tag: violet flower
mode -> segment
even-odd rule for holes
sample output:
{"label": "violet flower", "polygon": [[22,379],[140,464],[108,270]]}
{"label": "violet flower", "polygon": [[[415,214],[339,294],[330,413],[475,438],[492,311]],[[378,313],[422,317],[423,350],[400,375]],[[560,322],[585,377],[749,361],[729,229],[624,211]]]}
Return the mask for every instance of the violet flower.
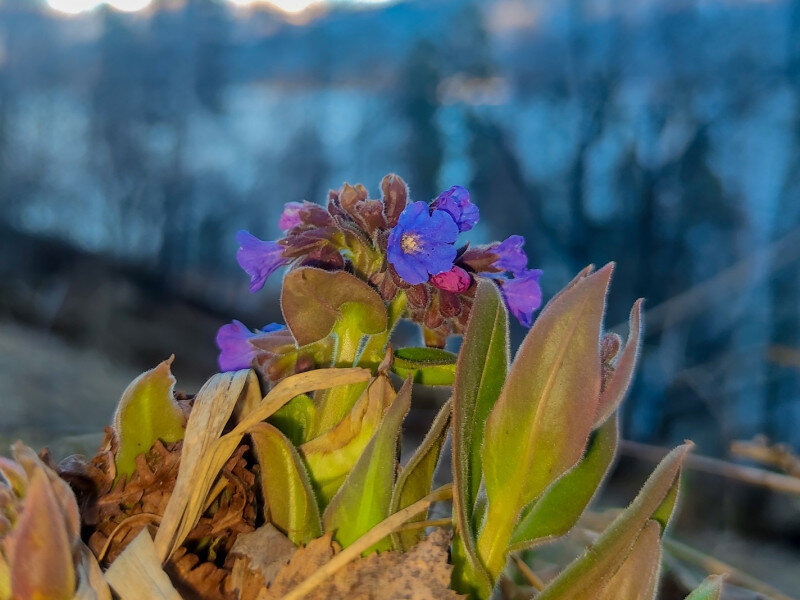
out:
{"label": "violet flower", "polygon": [[279,220],[279,228],[285,232],[301,224],[302,220],[300,216],[300,211],[303,207],[303,203],[299,202],[289,202],[285,204]]}
{"label": "violet flower", "polygon": [[222,372],[239,370],[249,368],[258,351],[248,340],[262,334],[285,329],[284,325],[277,323],[271,323],[257,331],[250,331],[241,321],[235,320],[233,322],[222,326],[218,331],[216,338],[216,344],[220,351],[218,358],[219,367]]}
{"label": "violet flower", "polygon": [[237,260],[239,264],[251,278],[249,289],[251,293],[259,291],[264,285],[268,277],[276,270],[290,261],[283,256],[283,248],[274,241],[263,241],[246,231],[242,230],[236,234],[236,240],[241,245],[237,253]]}
{"label": "violet flower", "polygon": [[446,211],[453,219],[456,223],[460,232],[470,231],[479,220],[479,210],[477,206],[471,203],[468,190],[461,186],[454,186],[449,189],[438,196],[431,205],[432,209]]}
{"label": "violet flower", "polygon": [[429,207],[425,202],[417,201],[407,206],[400,216],[397,224],[390,232],[387,244],[387,258],[402,279],[413,286],[428,281],[429,275],[435,275],[450,270],[457,253],[453,245],[458,235],[458,227],[452,217],[445,211],[434,211],[431,215]]}
{"label": "violet flower", "polygon": [[431,276],[430,281],[435,287],[449,292],[460,293],[465,291],[471,286],[472,279],[469,273],[462,268],[454,265],[450,270]]}
{"label": "violet flower", "polygon": [[504,241],[493,245],[488,249],[498,257],[494,262],[494,266],[504,271],[508,271],[515,275],[525,272],[527,265],[529,259],[522,248],[526,240],[521,235],[511,235]]}
{"label": "violet flower", "polygon": [[533,320],[532,313],[542,305],[542,293],[539,283],[542,271],[538,269],[531,269],[522,272],[511,279],[504,279],[501,283],[501,294],[509,311],[513,314],[524,327],[531,327]]}

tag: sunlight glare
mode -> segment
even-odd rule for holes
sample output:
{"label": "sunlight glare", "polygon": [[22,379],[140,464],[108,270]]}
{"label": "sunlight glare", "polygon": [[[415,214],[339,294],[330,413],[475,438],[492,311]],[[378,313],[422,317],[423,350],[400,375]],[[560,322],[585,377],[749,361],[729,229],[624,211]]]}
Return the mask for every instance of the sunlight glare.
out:
{"label": "sunlight glare", "polygon": [[106,4],[115,9],[122,12],[135,12],[144,9],[152,3],[152,0],[46,0],[51,9],[68,14],[77,14],[92,10],[102,4]]}

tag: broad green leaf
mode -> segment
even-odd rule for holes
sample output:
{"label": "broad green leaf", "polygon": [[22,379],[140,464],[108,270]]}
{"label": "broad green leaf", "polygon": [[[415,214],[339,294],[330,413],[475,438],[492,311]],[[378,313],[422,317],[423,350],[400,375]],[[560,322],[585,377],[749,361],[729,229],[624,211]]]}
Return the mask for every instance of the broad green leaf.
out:
{"label": "broad green leaf", "polygon": [[269,418],[269,422],[279,429],[294,445],[298,446],[310,440],[316,416],[316,406],[312,398],[305,393],[294,398],[278,410]]}
{"label": "broad green leaf", "polygon": [[458,591],[475,596],[486,596],[492,587],[484,567],[477,555],[474,509],[482,479],[481,448],[483,443],[485,422],[500,394],[508,372],[509,352],[508,314],[495,284],[487,280],[480,280],[458,358],[453,389],[453,422],[452,461],[454,485],[453,511],[456,528],[453,549],[454,558],[453,585]]}
{"label": "broad green leaf", "polygon": [[414,383],[426,385],[444,385],[449,386],[453,384],[455,375],[456,355],[450,352],[436,348],[402,348],[395,351],[394,360],[392,368],[393,372],[404,378],[411,376]]}
{"label": "broad green leaf", "polygon": [[712,575],[702,582],[699,587],[694,590],[685,600],[720,600],[724,583],[724,577],[719,575]]}
{"label": "broad green leaf", "polygon": [[[394,488],[390,512],[394,513],[408,506],[421,499],[430,493],[435,469],[449,428],[451,417],[451,402],[449,399],[440,410],[425,437],[406,465],[401,471]],[[392,540],[396,549],[404,551],[423,539],[424,535],[424,529],[418,529],[393,534]],[[408,522],[426,520],[426,514],[422,513]]]}
{"label": "broad green leaf", "polygon": [[510,552],[530,547],[564,535],[574,526],[595,494],[607,472],[616,452],[619,434],[617,417],[607,420],[601,428],[594,432],[584,456],[578,464],[550,486],[542,495],[524,510],[511,538]]}
{"label": "broad green leaf", "polygon": [[[397,445],[402,423],[410,407],[411,382],[407,380],[386,412],[380,425],[349,475],[323,514],[324,531],[334,531],[334,538],[345,548],[381,521],[389,516],[392,490],[394,486],[397,467]],[[387,538],[372,549],[378,550],[389,549],[392,542]]]}
{"label": "broad green leaf", "polygon": [[501,393],[486,423],[482,452],[485,485],[489,503],[486,519],[478,540],[478,554],[494,577],[498,576],[504,567],[508,542],[521,510],[581,459],[591,429],[600,392],[600,368],[599,341],[605,305],[605,298],[613,266],[609,265],[578,281],[570,288],[562,292],[546,306],[521,345]]}
{"label": "broad green leaf", "polygon": [[275,427],[267,423],[259,423],[249,431],[260,467],[261,488],[264,500],[266,518],[297,545],[305,544],[321,535],[321,524],[318,506],[306,470],[294,445]]}
{"label": "broad green leaf", "polygon": [[75,589],[75,576],[70,543],[61,508],[44,470],[37,469],[30,478],[23,510],[12,534],[5,541],[11,558],[10,571],[11,598],[24,599],[71,600]]}
{"label": "broad green leaf", "polygon": [[619,569],[627,558],[646,525],[671,496],[678,485],[681,466],[686,455],[691,448],[691,444],[684,444],[668,454],[657,467],[634,500],[611,524],[586,551],[568,566],[537,596],[537,600],[594,600],[596,593]]}
{"label": "broad green leaf", "polygon": [[150,450],[157,439],[167,443],[175,442],[183,439],[185,430],[185,421],[182,411],[174,399],[173,394],[175,380],[170,371],[172,357],[155,368],[142,374],[131,383],[123,393],[114,418],[114,429],[118,443],[116,459],[117,477],[132,474],[136,468],[135,458]]}
{"label": "broad green leaf", "polygon": [[[284,278],[282,290],[281,304],[286,323],[300,346],[312,343],[329,335],[337,322],[344,316],[348,322],[347,330],[357,332],[357,336],[379,334],[387,329],[387,314],[385,305],[378,293],[362,280],[344,271],[332,272],[310,267],[291,270]],[[345,343],[352,345],[352,341],[340,340],[340,344]]]}
{"label": "broad green leaf", "polygon": [[300,446],[299,451],[308,470],[311,481],[321,507],[325,507],[337,491],[359,459],[379,426],[385,412],[395,399],[395,393],[387,376],[380,374],[370,382],[350,412],[334,427],[324,434]]}
{"label": "broad green leaf", "polygon": [[649,520],[644,527],[629,554],[621,566],[603,587],[599,594],[591,596],[591,600],[653,600],[656,594],[660,571],[661,553],[661,544],[660,540],[661,528],[655,520]]}
{"label": "broad green leaf", "polygon": [[616,362],[613,374],[602,390],[598,404],[595,426],[599,426],[609,418],[622,402],[629,387],[637,364],[642,333],[642,311],[643,299],[638,299],[634,305],[630,314],[628,339],[625,346]]}

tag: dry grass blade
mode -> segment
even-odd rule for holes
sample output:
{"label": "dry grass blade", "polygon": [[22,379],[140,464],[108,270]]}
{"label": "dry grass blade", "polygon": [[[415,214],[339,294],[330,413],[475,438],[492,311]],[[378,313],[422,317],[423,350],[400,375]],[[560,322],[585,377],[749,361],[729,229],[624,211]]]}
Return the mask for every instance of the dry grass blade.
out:
{"label": "dry grass blade", "polygon": [[353,368],[349,369],[321,369],[288,377],[275,386],[255,408],[242,416],[234,429],[220,438],[223,428],[240,400],[246,404],[253,405],[252,396],[260,387],[254,372],[249,370],[215,375],[203,387],[196,398],[186,431],[181,457],[181,465],[175,487],[156,536],[155,544],[159,556],[164,561],[180,546],[201,515],[214,482],[223,466],[251,427],[267,418],[292,398],[302,393],[369,380],[371,373],[368,369]]}
{"label": "dry grass blade", "polygon": [[121,553],[106,572],[105,578],[108,583],[122,600],[141,600],[145,598],[153,600],[181,600],[180,596],[161,567],[161,562],[149,533],[145,527],[139,534]]}
{"label": "dry grass blade", "polygon": [[516,554],[512,554],[512,559],[523,577],[529,585],[538,591],[545,589],[545,584],[537,574]]}
{"label": "dry grass blade", "polygon": [[197,395],[187,425],[181,455],[180,468],[173,492],[167,505],[155,539],[156,552],[162,561],[166,560],[182,542],[185,536],[194,525],[194,512],[198,516],[216,474],[208,482],[205,476],[208,471],[207,458],[226,424],[242,391],[250,378],[250,384],[259,385],[249,370],[214,375],[206,382]]}
{"label": "dry grass blade", "polygon": [[111,593],[106,582],[103,577],[103,573],[98,564],[97,560],[86,544],[80,543],[79,548],[79,558],[77,564],[77,570],[79,581],[78,588],[75,593],[73,600],[111,600]]}
{"label": "dry grass blade", "polygon": [[[794,477],[772,472],[757,468],[738,465],[718,459],[696,455],[692,455],[686,458],[684,466],[689,469],[717,475],[744,482],[749,484],[768,488],[774,491],[800,495],[800,478]],[[626,455],[653,461],[657,461],[667,454],[668,450],[657,446],[653,446],[625,440],[620,443],[620,452]]]}
{"label": "dry grass blade", "polygon": [[410,519],[420,513],[427,510],[432,503],[447,499],[452,498],[452,485],[448,484],[439,488],[422,499],[392,515],[377,525],[341,552],[337,554],[327,563],[287,594],[283,596],[282,600],[299,600],[320,584],[346,565],[360,556],[362,552],[393,533]]}

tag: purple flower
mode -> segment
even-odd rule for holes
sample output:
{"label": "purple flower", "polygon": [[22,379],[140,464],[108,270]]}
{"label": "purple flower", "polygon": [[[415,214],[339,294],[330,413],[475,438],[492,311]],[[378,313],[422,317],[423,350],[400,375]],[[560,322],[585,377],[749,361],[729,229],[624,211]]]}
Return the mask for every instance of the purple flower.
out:
{"label": "purple flower", "polygon": [[388,238],[387,257],[401,278],[412,285],[421,284],[428,280],[429,274],[434,275],[450,270],[456,255],[456,250],[453,245],[458,235],[458,226],[448,213],[441,211],[434,211],[431,215],[428,204],[419,200],[407,206],[399,217],[397,225],[392,229]]}
{"label": "purple flower", "polygon": [[232,371],[249,368],[258,351],[248,340],[261,334],[284,329],[284,324],[272,323],[257,331],[252,331],[239,321],[235,319],[233,322],[222,326],[218,331],[216,338],[216,344],[220,350],[218,361],[221,372]]}
{"label": "purple flower", "polygon": [[283,248],[274,241],[263,241],[246,231],[242,230],[236,234],[236,240],[241,246],[237,252],[237,260],[239,264],[251,278],[249,290],[252,294],[262,288],[266,280],[275,270],[289,262],[283,255]]}
{"label": "purple flower", "polygon": [[279,228],[285,232],[301,224],[302,220],[299,213],[303,206],[303,204],[299,202],[289,202],[284,205],[283,211],[279,220]]}
{"label": "purple flower", "polygon": [[524,272],[527,266],[528,258],[522,248],[525,242],[524,238],[519,235],[512,235],[503,241],[490,247],[489,251],[497,255],[494,266],[504,271],[508,271],[516,275]]}
{"label": "purple flower", "polygon": [[541,306],[542,294],[538,281],[543,271],[536,269],[522,271],[512,279],[504,279],[501,284],[501,294],[509,311],[526,327],[531,327],[533,312]]}
{"label": "purple flower", "polygon": [[442,210],[450,214],[453,219],[456,223],[460,232],[470,231],[479,220],[479,210],[477,206],[471,203],[469,192],[464,187],[458,186],[454,186],[442,193],[432,202],[431,207],[437,210]]}
{"label": "purple flower", "polygon": [[456,293],[460,293],[466,291],[471,284],[472,279],[469,273],[462,268],[454,265],[450,270],[431,276],[430,281],[436,287],[443,290]]}

